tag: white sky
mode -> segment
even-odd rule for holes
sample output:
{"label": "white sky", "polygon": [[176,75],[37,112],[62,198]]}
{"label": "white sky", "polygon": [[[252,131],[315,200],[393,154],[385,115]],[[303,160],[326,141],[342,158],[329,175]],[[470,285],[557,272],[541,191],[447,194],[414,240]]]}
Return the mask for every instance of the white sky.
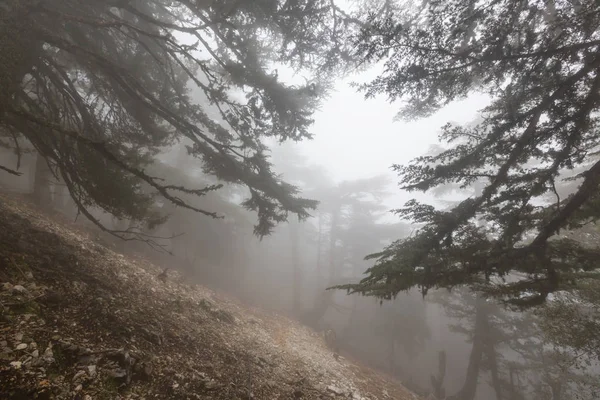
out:
{"label": "white sky", "polygon": [[[468,123],[474,119],[477,111],[487,105],[488,101],[484,95],[477,95],[449,105],[431,117],[411,122],[395,121],[394,118],[400,108],[400,103],[390,104],[385,97],[365,100],[363,95],[348,85],[352,78],[338,84],[334,93],[324,102],[320,112],[315,115],[315,123],[313,127],[314,139],[298,143],[297,148],[313,162],[324,166],[336,181],[364,178],[388,173],[395,183],[398,179],[390,168],[393,163],[402,164],[426,152],[431,144],[439,142],[437,137],[441,127],[447,122]],[[397,194],[391,201],[391,206],[396,207],[415,197],[424,199],[415,193],[407,193],[395,188]]]}

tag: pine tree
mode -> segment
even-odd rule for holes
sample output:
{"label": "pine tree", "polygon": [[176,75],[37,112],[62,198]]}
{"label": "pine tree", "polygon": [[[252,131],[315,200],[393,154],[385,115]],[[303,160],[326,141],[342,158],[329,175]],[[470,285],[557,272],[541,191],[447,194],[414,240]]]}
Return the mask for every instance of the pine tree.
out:
{"label": "pine tree", "polygon": [[600,98],[600,17],[597,1],[531,2],[516,0],[484,1],[451,0],[447,1],[428,1],[400,13],[391,11],[372,13],[355,39],[358,54],[367,62],[383,64],[382,74],[359,87],[368,97],[382,94],[405,103],[399,115],[405,118],[426,117],[448,103],[476,92],[488,94],[492,102],[481,111],[482,121],[474,127],[447,124],[440,139],[457,145],[435,156],[422,156],[407,165],[395,165],[405,190],[427,192],[447,183],[468,187],[479,178],[486,182],[480,195],[467,198],[451,210],[443,211],[413,200],[396,212],[400,216],[425,225],[417,234],[395,242],[381,252],[373,255],[378,261],[359,284],[338,286],[351,291],[388,300],[401,291],[418,286],[425,295],[430,288],[467,285],[479,288],[509,303],[525,307],[542,303],[551,292],[573,289],[579,278],[599,268],[600,252],[595,248],[587,248],[570,239],[556,236],[563,229],[576,227],[599,218],[598,207],[600,176],[600,161],[586,167],[578,190],[566,198],[554,197],[552,203],[545,202],[545,195],[555,192],[556,178],[570,175],[571,169],[585,165],[600,145],[598,129]]}
{"label": "pine tree", "polygon": [[[344,181],[332,186],[316,188],[315,196],[321,203],[320,209],[321,213],[326,213],[329,217],[329,230],[327,258],[328,270],[324,273],[322,284],[330,286],[344,279],[342,275],[342,268],[347,254],[343,253],[354,239],[351,231],[344,229],[347,222],[348,211],[359,205],[365,206],[368,204],[372,211],[381,209],[381,200],[387,193],[387,179],[383,176],[375,176],[377,177]],[[328,286],[323,286],[318,292],[315,306],[303,317],[306,324],[314,326],[323,317],[330,306],[336,306],[333,301],[334,291],[324,290]],[[344,237],[351,240],[344,243]],[[349,270],[350,274],[353,277],[353,271]],[[370,202],[374,198],[375,202]]]}
{"label": "pine tree", "polygon": [[[160,150],[183,138],[190,140],[189,155],[199,159],[204,172],[223,182],[246,185],[251,195],[243,205],[259,214],[256,234],[265,235],[291,212],[303,218],[316,203],[298,196],[298,189],[273,175],[262,138],[273,137],[279,140],[302,140],[310,137],[311,116],[327,87],[328,76],[347,54],[339,40],[343,33],[343,17],[325,0],[277,1],[195,1],[1,0],[0,8],[0,130],[16,137],[25,137],[49,165],[53,174],[65,183],[80,212],[102,227],[89,210],[96,206],[120,218],[146,219],[157,195],[177,205],[216,218],[216,211],[199,208],[181,200],[182,192],[202,196],[221,187],[218,183],[198,188],[173,185],[144,171]],[[293,86],[279,80],[273,65],[291,66],[298,71],[314,71],[305,84]],[[210,117],[210,112],[191,97],[190,86],[218,111],[220,122]],[[149,185],[154,191],[148,195],[141,185]],[[3,165],[4,171],[17,172]]]}

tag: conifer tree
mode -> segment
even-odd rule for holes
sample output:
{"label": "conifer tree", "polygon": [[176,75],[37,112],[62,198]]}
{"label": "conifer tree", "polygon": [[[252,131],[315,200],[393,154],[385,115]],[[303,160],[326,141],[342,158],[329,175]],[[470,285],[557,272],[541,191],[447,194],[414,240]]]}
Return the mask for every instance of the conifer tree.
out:
{"label": "conifer tree", "polygon": [[[441,185],[452,183],[467,187],[479,179],[485,180],[481,194],[467,198],[451,210],[443,211],[413,200],[396,212],[400,216],[425,225],[416,235],[395,242],[381,252],[370,256],[378,260],[360,283],[338,287],[388,300],[401,291],[418,285],[424,294],[431,288],[464,285],[476,287],[509,303],[525,307],[542,303],[551,292],[573,289],[581,277],[594,273],[599,266],[600,252],[557,234],[565,228],[574,228],[599,218],[600,161],[586,165],[600,144],[598,111],[600,104],[600,10],[597,2],[576,0],[535,2],[516,0],[482,1],[451,0],[447,1],[425,1],[415,7],[370,14],[355,41],[358,54],[366,62],[383,64],[382,72],[377,78],[358,87],[369,97],[381,94],[403,102],[400,118],[418,118],[427,116],[449,103],[477,92],[488,94],[492,102],[481,111],[482,121],[474,127],[448,124],[443,129],[440,140],[459,144],[435,156],[419,157],[409,164],[395,166],[404,190],[428,192]],[[563,199],[555,193],[556,179],[572,174],[572,169],[585,166],[578,190]],[[555,195],[551,204],[544,200],[549,192]]]}
{"label": "conifer tree", "polygon": [[[188,153],[199,160],[204,171],[221,181],[248,186],[251,195],[243,205],[258,213],[257,235],[265,235],[290,212],[305,218],[315,202],[299,197],[297,188],[284,182],[272,173],[262,138],[273,137],[279,140],[302,140],[310,137],[311,116],[327,86],[327,76],[346,54],[339,39],[344,31],[342,18],[327,0],[286,2],[275,0],[255,1],[77,0],[0,0],[0,130],[3,136],[24,137],[32,144],[56,176],[66,184],[80,212],[101,226],[89,211],[91,207],[98,207],[119,217],[140,220],[147,218],[155,196],[161,196],[176,205],[216,218],[218,210],[205,209],[182,201],[179,195],[185,193],[201,196],[219,188],[219,184],[200,187],[180,187],[146,173],[145,169],[160,150],[183,138],[192,142]],[[294,86],[282,83],[272,65],[285,65],[299,71],[314,71],[305,84]],[[192,85],[220,115],[221,123],[210,117],[210,112],[189,96]],[[153,194],[142,190],[142,183],[152,187]],[[2,165],[4,171],[15,173],[14,169]]]}

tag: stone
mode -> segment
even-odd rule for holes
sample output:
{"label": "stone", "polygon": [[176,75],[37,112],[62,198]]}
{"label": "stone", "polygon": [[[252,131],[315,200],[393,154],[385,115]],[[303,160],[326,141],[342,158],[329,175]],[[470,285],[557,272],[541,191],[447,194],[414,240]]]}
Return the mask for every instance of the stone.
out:
{"label": "stone", "polygon": [[219,385],[218,383],[213,380],[207,382],[206,381],[204,385],[206,389],[211,390],[216,389]]}
{"label": "stone", "polygon": [[74,374],[73,381],[77,381],[78,380],[86,374],[87,373],[83,370],[79,370],[75,375]]}
{"label": "stone", "polygon": [[29,346],[25,343],[21,343],[16,346],[16,350],[24,350]]}
{"label": "stone", "polygon": [[42,357],[43,361],[47,363],[53,363],[54,361],[53,352],[51,346],[48,346],[44,352],[44,353]]}
{"label": "stone", "polygon": [[12,288],[12,292],[19,295],[24,295],[28,293],[28,291],[24,286],[20,285],[16,285]]}
{"label": "stone", "polygon": [[327,389],[328,391],[333,393],[337,395],[341,395],[343,394],[343,390],[337,386],[331,385],[327,387]]}

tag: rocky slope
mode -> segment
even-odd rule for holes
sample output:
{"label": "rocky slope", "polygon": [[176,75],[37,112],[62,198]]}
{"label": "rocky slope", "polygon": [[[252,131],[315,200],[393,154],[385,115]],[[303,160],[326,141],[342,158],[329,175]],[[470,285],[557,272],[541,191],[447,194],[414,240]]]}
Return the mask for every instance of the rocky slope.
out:
{"label": "rocky slope", "polygon": [[411,400],[417,398],[400,386],[369,369],[358,366],[343,358],[335,359],[318,334],[285,317],[244,306],[233,299],[199,286],[190,286],[175,276],[164,282],[157,278],[161,270],[147,261],[125,257],[93,241],[89,235],[68,223],[41,213],[21,198],[0,194],[0,399],[342,399],[384,399]]}

